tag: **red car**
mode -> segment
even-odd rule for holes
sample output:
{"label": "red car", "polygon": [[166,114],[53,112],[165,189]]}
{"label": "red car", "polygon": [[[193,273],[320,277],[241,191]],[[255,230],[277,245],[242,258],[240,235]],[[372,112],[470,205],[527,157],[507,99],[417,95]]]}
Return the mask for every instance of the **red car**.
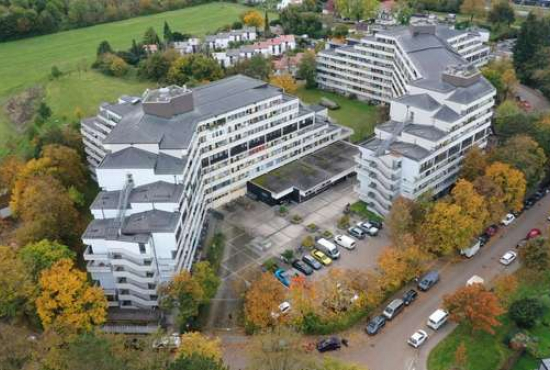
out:
{"label": "red car", "polygon": [[537,229],[538,228],[534,228],[529,231],[529,232],[526,236],[526,238],[527,240],[532,239],[541,235],[541,230]]}
{"label": "red car", "polygon": [[498,226],[494,224],[490,226],[485,230],[485,235],[486,233],[489,237],[493,237],[498,231]]}

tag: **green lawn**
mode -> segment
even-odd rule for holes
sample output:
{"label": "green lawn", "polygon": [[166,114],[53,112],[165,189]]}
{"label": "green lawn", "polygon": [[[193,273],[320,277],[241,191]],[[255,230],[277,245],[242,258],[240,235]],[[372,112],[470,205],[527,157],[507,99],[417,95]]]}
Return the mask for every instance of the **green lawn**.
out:
{"label": "green lawn", "polygon": [[[482,333],[471,335],[467,328],[460,325],[446,338],[435,347],[431,352],[428,359],[428,370],[447,370],[453,367],[455,351],[462,341],[466,345],[468,362],[466,368],[473,370],[499,370],[501,366],[513,352],[505,344],[504,340],[507,334],[516,330],[514,323],[505,315],[501,320],[503,325],[497,328],[495,336]],[[535,279],[524,270],[520,270],[517,274],[520,284],[519,288],[515,295],[514,299],[529,297],[544,297],[547,302],[550,298],[550,273]],[[527,331],[531,337],[538,337],[538,348],[542,356],[550,357],[550,331],[548,327],[550,320],[550,307],[541,323],[534,328]],[[536,368],[537,360],[526,353],[515,365],[514,370],[532,370]]]}
{"label": "green lawn", "polygon": [[378,108],[356,100],[351,100],[336,94],[316,89],[309,90],[302,87],[297,91],[296,95],[300,97],[303,101],[309,104],[318,103],[321,98],[325,97],[339,104],[341,109],[329,111],[329,115],[340,124],[351,128],[355,131],[350,140],[355,143],[362,141],[373,133],[375,125],[378,123]]}
{"label": "green lawn", "polygon": [[[55,65],[63,72],[75,71],[77,63],[84,59],[91,65],[95,57],[96,48],[101,41],[106,40],[116,49],[126,49],[130,47],[132,39],[140,40],[146,29],[152,25],[161,36],[164,21],[168,22],[173,30],[196,35],[202,35],[237,20],[239,15],[248,8],[244,6],[232,3],[217,2],[198,6],[89,27],[5,43],[0,43],[0,107],[3,107],[9,96],[23,89],[39,84],[44,85],[48,93],[46,99],[52,106],[52,111],[59,116],[72,116],[75,106],[81,106],[84,110],[100,101],[110,100],[123,93],[138,93],[143,84],[89,74],[86,78],[76,79],[74,74],[58,83],[49,83],[48,78],[51,68]],[[14,131],[0,108],[0,147]]]}

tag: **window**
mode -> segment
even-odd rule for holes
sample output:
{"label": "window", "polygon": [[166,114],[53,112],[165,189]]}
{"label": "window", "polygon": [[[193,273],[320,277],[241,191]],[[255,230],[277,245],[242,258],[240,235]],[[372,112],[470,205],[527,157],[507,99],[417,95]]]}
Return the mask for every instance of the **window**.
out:
{"label": "window", "polygon": [[139,248],[140,254],[145,254],[146,252],[146,248],[144,243],[139,243]]}

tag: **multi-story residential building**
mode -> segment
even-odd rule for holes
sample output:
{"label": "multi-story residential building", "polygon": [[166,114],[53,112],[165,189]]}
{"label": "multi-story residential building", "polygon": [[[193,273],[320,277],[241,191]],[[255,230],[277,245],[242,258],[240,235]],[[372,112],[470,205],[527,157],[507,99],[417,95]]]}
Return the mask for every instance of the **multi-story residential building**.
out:
{"label": "multi-story residential building", "polygon": [[435,26],[416,29],[412,26],[406,47],[408,51],[408,59],[396,59],[408,74],[404,82],[401,75],[394,75],[395,80],[403,84],[403,92],[391,101],[389,121],[376,127],[374,137],[360,145],[360,154],[357,158],[358,166],[357,173],[359,184],[356,189],[362,199],[374,211],[383,215],[388,213],[394,199],[398,196],[414,199],[429,191],[435,196],[444,192],[455,182],[465,152],[474,145],[484,149],[491,130],[490,126],[496,92],[493,86],[480,74],[479,70],[437,35]]}
{"label": "multi-story residential building", "polygon": [[159,284],[171,278],[178,270],[191,268],[207,210],[221,205],[245,193],[248,181],[349,136],[351,131],[332,123],[324,116],[302,105],[299,99],[261,81],[242,76],[234,76],[190,90],[175,86],[148,91],[140,98],[123,97],[117,104],[103,104],[97,117],[81,121],[89,161],[101,190],[91,207],[94,218],[82,237],[86,249],[84,255],[91,278],[103,287],[112,306],[135,308],[152,308],[158,305],[156,290]]}
{"label": "multi-story residential building", "polygon": [[[427,64],[419,64],[419,57],[431,53],[434,64],[447,63],[443,60],[454,53],[441,52],[443,45],[448,45],[454,51],[469,62],[480,65],[486,62],[490,52],[489,47],[483,44],[479,33],[452,29],[446,25],[437,25],[424,21],[408,27],[404,26],[392,27],[363,38],[352,46],[345,46],[320,52],[317,57],[317,82],[321,88],[348,95],[353,95],[362,100],[371,100],[389,103],[393,98],[401,96],[406,93],[408,84],[419,79],[427,72],[420,68],[432,68]],[[432,33],[426,34],[427,28]]]}
{"label": "multi-story residential building", "polygon": [[237,49],[229,49],[225,51],[213,53],[213,57],[224,67],[231,67],[240,60],[248,59],[255,55],[261,55],[265,57],[277,57],[281,56],[286,52],[296,48],[296,44],[294,35],[282,35],[267,40],[248,45],[244,45]]}
{"label": "multi-story residential building", "polygon": [[179,52],[182,55],[193,54],[199,52],[201,48],[201,44],[202,44],[200,39],[195,37],[191,37],[185,41],[172,42],[172,48]]}
{"label": "multi-story residential building", "polygon": [[224,50],[230,47],[230,43],[248,42],[253,41],[257,39],[257,32],[255,27],[245,27],[238,30],[232,30],[228,32],[224,32],[218,33],[214,35],[206,35],[204,45],[211,50]]}

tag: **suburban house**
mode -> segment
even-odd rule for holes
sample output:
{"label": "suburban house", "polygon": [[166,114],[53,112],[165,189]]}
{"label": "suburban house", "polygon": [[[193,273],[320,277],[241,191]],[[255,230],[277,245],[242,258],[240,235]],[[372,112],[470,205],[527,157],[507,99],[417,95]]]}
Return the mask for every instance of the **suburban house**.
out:
{"label": "suburban house", "polygon": [[[238,75],[191,89],[175,86],[146,91],[141,97],[121,97],[117,103],[100,105],[98,116],[81,121],[81,130],[89,164],[101,190],[91,206],[93,218],[82,236],[86,248],[84,253],[87,269],[95,283],[103,288],[111,307],[150,309],[158,306],[157,287],[182,269],[189,269],[195,259],[207,210],[218,207],[246,193],[249,181],[349,137],[352,131],[330,122],[324,111],[318,111],[301,104],[300,100],[263,81]],[[333,174],[345,176],[348,172],[337,169]]]}
{"label": "suburban house", "polygon": [[224,67],[231,67],[240,60],[248,59],[255,55],[261,55],[265,57],[277,57],[281,56],[286,52],[296,48],[296,43],[294,35],[281,35],[267,40],[254,43],[255,44],[241,46],[240,48],[234,49],[229,49],[225,51],[213,53],[213,57]]}
{"label": "suburban house", "polygon": [[204,45],[211,50],[224,50],[230,47],[230,43],[250,42],[256,40],[258,36],[257,32],[255,27],[246,27],[237,30],[233,30],[226,32],[221,32],[214,35],[206,35]]}
{"label": "suburban house", "polygon": [[[361,199],[367,203],[371,210],[383,215],[388,213],[395,198],[399,196],[414,199],[429,191],[436,196],[447,191],[456,180],[464,155],[473,145],[484,149],[491,131],[491,123],[496,91],[475,66],[438,35],[437,25],[421,24],[411,25],[408,36],[401,32],[397,38],[389,39],[381,37],[388,45],[378,49],[379,53],[391,54],[386,50],[392,50],[397,68],[387,76],[394,80],[395,85],[388,85],[389,91],[387,97],[390,101],[390,120],[376,127],[374,136],[359,146],[360,154],[357,158],[358,167],[357,172],[359,183],[356,189]],[[380,70],[385,76],[386,70]],[[402,48],[405,53],[398,52]]]}
{"label": "suburban house", "polygon": [[200,39],[195,37],[192,37],[185,41],[174,42],[171,44],[173,49],[177,51],[182,55],[193,54],[199,52],[202,44]]}
{"label": "suburban house", "polygon": [[[321,88],[347,95],[353,95],[362,100],[388,103],[394,98],[404,95],[407,91],[408,84],[422,77],[416,65],[426,61],[417,60],[417,55],[425,55],[434,50],[432,63],[436,65],[446,61],[437,60],[442,56],[436,55],[443,44],[449,47],[449,55],[457,54],[466,61],[479,66],[487,62],[490,54],[490,48],[482,43],[482,37],[479,33],[466,30],[455,30],[446,25],[432,23],[424,18],[408,27],[400,26],[386,28],[372,35],[364,37],[354,44],[321,51],[317,56],[317,82]],[[430,70],[430,65],[424,67]]]}

